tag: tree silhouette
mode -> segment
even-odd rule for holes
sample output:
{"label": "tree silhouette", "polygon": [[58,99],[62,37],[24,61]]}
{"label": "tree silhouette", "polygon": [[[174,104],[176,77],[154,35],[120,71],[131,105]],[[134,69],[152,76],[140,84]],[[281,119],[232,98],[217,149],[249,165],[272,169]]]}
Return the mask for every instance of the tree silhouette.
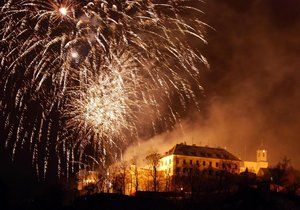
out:
{"label": "tree silhouette", "polygon": [[155,193],[157,191],[158,181],[158,171],[159,162],[161,155],[157,152],[152,152],[146,156],[145,160],[147,164],[148,164],[152,171],[151,176],[152,174],[153,182],[153,189]]}

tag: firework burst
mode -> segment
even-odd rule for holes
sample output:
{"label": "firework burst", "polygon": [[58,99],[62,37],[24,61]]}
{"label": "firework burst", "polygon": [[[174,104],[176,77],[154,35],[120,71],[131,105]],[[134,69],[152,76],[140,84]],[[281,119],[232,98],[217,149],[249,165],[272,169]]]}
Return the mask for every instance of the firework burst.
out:
{"label": "firework burst", "polygon": [[141,128],[152,127],[154,131],[158,121],[167,128],[177,123],[181,115],[172,105],[174,98],[179,101],[180,106],[184,108],[189,103],[198,104],[195,95],[201,88],[199,81],[199,63],[207,64],[205,59],[196,49],[194,45],[195,39],[205,43],[202,33],[205,24],[197,18],[201,12],[195,5],[198,1],[166,0],[162,1],[150,0],[118,0],[110,1],[98,0],[90,1],[60,0],[18,0],[7,1],[1,9],[0,30],[1,44],[1,79],[0,86],[2,91],[1,110],[2,127],[5,135],[5,146],[12,150],[12,158],[19,148],[26,147],[31,151],[33,163],[37,169],[37,173],[46,175],[51,149],[54,148],[58,157],[60,175],[74,169],[74,160],[81,160],[87,152],[88,145],[92,145],[93,154],[105,161],[105,157],[121,147],[126,140],[139,137]]}

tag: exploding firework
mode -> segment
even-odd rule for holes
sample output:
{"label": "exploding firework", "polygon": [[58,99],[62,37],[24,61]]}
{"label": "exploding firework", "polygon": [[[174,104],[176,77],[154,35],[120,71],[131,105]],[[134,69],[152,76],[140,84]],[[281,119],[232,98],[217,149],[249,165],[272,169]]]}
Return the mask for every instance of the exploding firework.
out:
{"label": "exploding firework", "polygon": [[199,64],[207,64],[205,58],[199,53],[194,45],[195,42],[205,42],[202,32],[205,24],[199,20],[201,10],[196,6],[199,2],[195,0],[166,0],[162,1],[150,0],[118,0],[110,1],[98,0],[90,1],[60,0],[17,0],[7,1],[1,9],[1,73],[2,78],[0,85],[2,91],[1,110],[2,127],[5,134],[5,146],[12,150],[12,158],[18,149],[26,147],[31,151],[33,163],[37,169],[37,173],[45,176],[52,148],[55,148],[58,159],[58,171],[60,175],[74,169],[74,160],[83,160],[91,145],[93,155],[105,162],[106,156],[121,148],[128,139],[138,138],[145,128],[152,128],[154,133],[158,123],[168,128],[179,121],[181,114],[172,104],[175,100],[184,109],[189,102],[197,105],[196,94],[202,89],[199,83]]}

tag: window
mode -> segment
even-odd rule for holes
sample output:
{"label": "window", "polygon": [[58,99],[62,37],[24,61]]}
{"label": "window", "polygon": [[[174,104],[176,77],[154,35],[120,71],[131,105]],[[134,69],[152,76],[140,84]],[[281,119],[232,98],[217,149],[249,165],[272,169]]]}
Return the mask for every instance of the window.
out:
{"label": "window", "polygon": [[235,164],[235,169],[237,169],[237,164]]}
{"label": "window", "polygon": [[196,163],[196,165],[200,166],[199,165],[199,160],[197,160]]}
{"label": "window", "polygon": [[192,173],[192,168],[188,169],[190,170],[190,173]]}
{"label": "window", "polygon": [[180,173],[181,169],[180,167],[177,167],[175,171],[177,172],[175,173]]}
{"label": "window", "polygon": [[191,159],[190,161],[190,165],[192,165],[193,164]]}
{"label": "window", "polygon": [[265,157],[265,153],[263,151],[262,156]]}
{"label": "window", "polygon": [[204,162],[203,160],[203,166],[207,165],[206,164],[205,160]]}
{"label": "window", "polygon": [[212,162],[210,160],[209,164],[210,168],[212,166]]}
{"label": "window", "polygon": [[216,167],[219,167],[219,163],[217,161],[216,163]]}
{"label": "window", "polygon": [[186,173],[187,169],[185,168],[183,168],[183,173]]}
{"label": "window", "polygon": [[176,159],[176,164],[179,164],[179,159]]}
{"label": "window", "polygon": [[222,168],[225,169],[225,163],[222,163]]}
{"label": "window", "polygon": [[183,163],[184,164],[186,164],[186,160],[184,158]]}
{"label": "window", "polygon": [[171,164],[171,159],[169,159],[169,164]]}

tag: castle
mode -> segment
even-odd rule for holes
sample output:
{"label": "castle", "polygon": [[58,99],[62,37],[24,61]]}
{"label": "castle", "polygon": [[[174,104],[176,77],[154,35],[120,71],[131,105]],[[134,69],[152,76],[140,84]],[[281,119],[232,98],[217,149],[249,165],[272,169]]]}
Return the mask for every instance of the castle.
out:
{"label": "castle", "polygon": [[187,145],[184,143],[177,144],[162,156],[159,169],[165,172],[166,176],[181,175],[187,175],[195,170],[199,170],[203,174],[213,175],[221,171],[226,171],[235,174],[239,174],[240,170],[241,160],[226,150],[222,148],[215,148],[207,147],[192,145]]}
{"label": "castle", "polygon": [[186,175],[193,170],[197,169],[203,173],[213,174],[215,172],[221,171],[225,171],[234,174],[238,174],[246,171],[251,172],[257,174],[260,168],[268,168],[267,154],[267,150],[262,147],[257,150],[257,161],[245,161],[241,160],[226,150],[222,148],[214,148],[205,146],[187,145],[184,143],[180,143],[182,144],[177,144],[171,149],[163,155],[160,161],[160,170],[164,171],[167,176],[180,175]]}
{"label": "castle", "polygon": [[[107,191],[114,192],[118,192],[126,194],[133,194],[137,191],[158,191],[162,192],[175,191],[192,191],[192,187],[197,187],[195,183],[199,184],[198,188],[203,187],[203,182],[211,181],[229,176],[235,176],[245,171],[258,174],[259,170],[268,167],[267,154],[267,150],[261,147],[257,151],[257,161],[243,161],[225,149],[219,147],[215,148],[206,146],[188,145],[185,143],[181,143],[175,145],[163,155],[158,157],[155,165],[151,164],[140,167],[130,164],[123,164],[110,171],[108,171],[111,177],[103,183],[96,179],[100,177],[99,172],[85,173],[81,171],[78,174],[78,191],[83,190],[92,185],[102,183],[97,189],[103,188],[102,184]],[[188,182],[193,179],[194,184],[192,185]]]}

